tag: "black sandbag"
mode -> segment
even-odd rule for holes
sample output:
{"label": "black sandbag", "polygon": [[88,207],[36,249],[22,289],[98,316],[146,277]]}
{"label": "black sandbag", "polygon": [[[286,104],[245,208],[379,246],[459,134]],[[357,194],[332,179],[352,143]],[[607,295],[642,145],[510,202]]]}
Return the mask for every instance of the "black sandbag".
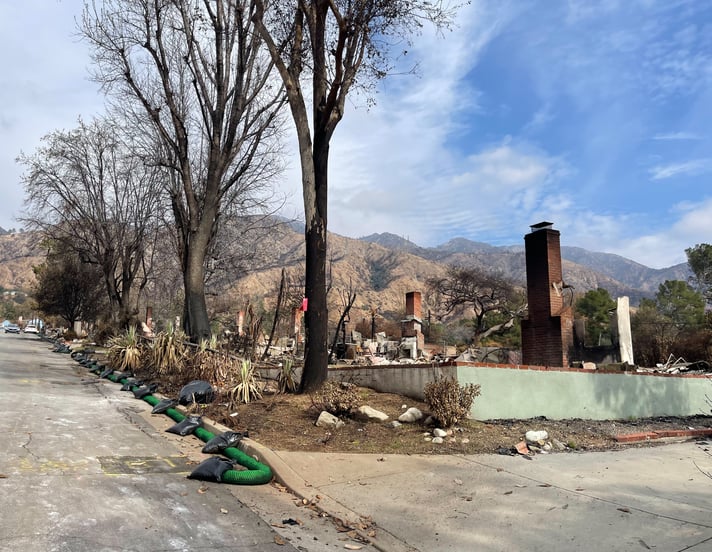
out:
{"label": "black sandbag", "polygon": [[187,405],[192,403],[203,404],[210,404],[214,399],[214,390],[209,382],[200,380],[193,380],[182,388],[179,395],[179,403],[182,405]]}
{"label": "black sandbag", "polygon": [[227,431],[214,437],[208,441],[202,449],[202,452],[208,454],[214,454],[223,452],[227,448],[236,446],[242,438],[248,436],[238,432]]}
{"label": "black sandbag", "polygon": [[167,398],[160,401],[153,407],[152,412],[154,414],[161,414],[166,412],[170,408],[172,408],[178,404],[177,400],[168,398]]}
{"label": "black sandbag", "polygon": [[154,383],[142,386],[137,389],[133,391],[134,397],[138,399],[142,399],[146,396],[155,393],[158,388],[158,385]]}
{"label": "black sandbag", "polygon": [[233,468],[234,464],[227,459],[215,456],[207,459],[200,463],[187,477],[190,479],[215,482],[221,482],[225,472]]}
{"label": "black sandbag", "polygon": [[197,415],[190,415],[185,417],[183,421],[177,423],[166,430],[168,432],[176,434],[181,436],[185,436],[190,434],[196,429],[202,425],[202,421],[201,416]]}
{"label": "black sandbag", "polygon": [[117,382],[120,382],[125,379],[132,378],[134,374],[130,371],[125,371],[127,372],[115,372],[112,374],[115,378]]}
{"label": "black sandbag", "polygon": [[132,391],[133,387],[139,387],[143,385],[143,381],[139,380],[135,378],[127,378],[127,379],[124,383],[121,388],[122,391]]}
{"label": "black sandbag", "polygon": [[102,378],[106,378],[110,375],[114,373],[114,369],[109,367],[109,368],[104,369],[100,374],[99,377]]}

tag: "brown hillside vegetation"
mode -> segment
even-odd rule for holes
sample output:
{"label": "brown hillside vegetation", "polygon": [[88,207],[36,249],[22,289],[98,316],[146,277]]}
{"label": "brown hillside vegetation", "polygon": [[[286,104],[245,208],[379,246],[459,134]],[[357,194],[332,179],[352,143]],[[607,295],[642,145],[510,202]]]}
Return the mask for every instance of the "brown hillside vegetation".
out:
{"label": "brown hillside vegetation", "polygon": [[[354,323],[369,317],[374,308],[379,316],[398,321],[404,309],[404,293],[415,290],[425,291],[426,279],[444,274],[448,265],[471,266],[500,271],[522,286],[525,282],[524,255],[520,247],[500,248],[483,245],[477,250],[468,250],[466,240],[452,240],[440,248],[420,248],[414,245],[409,249],[385,242],[385,246],[373,241],[357,240],[330,233],[329,250],[332,290],[330,297],[330,316],[338,317],[340,293],[350,288],[358,294],[350,319]],[[292,283],[290,291],[296,297],[302,292],[304,247],[303,234],[296,226],[281,224],[265,232],[261,240],[251,244],[253,250],[246,267],[248,273],[228,272],[215,280],[218,284],[210,289],[209,300],[222,312],[232,312],[243,308],[248,300],[269,310],[274,308],[282,267],[286,268]],[[34,283],[33,267],[43,262],[44,254],[34,233],[26,232],[0,236],[0,285],[6,288],[29,291]],[[580,293],[599,287],[607,288],[613,297],[628,294],[634,303],[642,294],[641,289],[656,289],[659,282],[646,280],[636,289],[599,272],[596,266],[585,266],[564,259],[563,266],[566,282]],[[423,299],[423,312],[427,313],[431,306],[425,293]],[[615,257],[603,254],[591,254],[591,258]],[[455,246],[460,242],[465,243],[459,251]]]}
{"label": "brown hillside vegetation", "polygon": [[29,291],[36,283],[33,267],[42,263],[45,257],[45,253],[40,247],[36,234],[29,232],[0,235],[0,286],[9,290],[18,290]]}

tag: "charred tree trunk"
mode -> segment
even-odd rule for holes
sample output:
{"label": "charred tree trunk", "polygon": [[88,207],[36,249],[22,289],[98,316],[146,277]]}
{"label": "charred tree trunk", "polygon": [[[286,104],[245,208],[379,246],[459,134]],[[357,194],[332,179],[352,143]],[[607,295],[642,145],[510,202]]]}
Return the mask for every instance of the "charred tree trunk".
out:
{"label": "charred tree trunk", "polygon": [[349,290],[344,298],[345,300],[344,308],[342,312],[336,327],[330,350],[329,358],[332,362],[335,356],[335,351],[339,333],[344,327],[346,319],[349,315],[350,310],[355,302],[357,296],[356,293]]}
{"label": "charred tree trunk", "polygon": [[198,343],[202,340],[209,340],[211,336],[210,324],[207,312],[207,306],[205,298],[204,269],[204,251],[192,246],[186,252],[186,269],[184,273],[184,283],[185,297],[183,326],[186,334],[190,336],[192,342]]}
{"label": "charred tree trunk", "polygon": [[[326,381],[328,373],[328,317],[326,267],[327,251],[327,209],[328,139],[324,134],[316,135],[313,152],[314,170],[314,195],[311,199],[312,209],[304,209],[308,214],[305,227],[306,257],[305,292],[308,303],[305,315],[305,366],[299,389],[300,393],[313,391]],[[308,206],[305,196],[305,205]]]}
{"label": "charred tree trunk", "polygon": [[286,282],[286,272],[285,268],[282,268],[280,284],[272,327],[270,333],[267,345],[261,359],[264,360],[269,356],[269,352],[273,342],[274,336],[278,323],[280,315],[281,306],[284,294],[284,289]]}

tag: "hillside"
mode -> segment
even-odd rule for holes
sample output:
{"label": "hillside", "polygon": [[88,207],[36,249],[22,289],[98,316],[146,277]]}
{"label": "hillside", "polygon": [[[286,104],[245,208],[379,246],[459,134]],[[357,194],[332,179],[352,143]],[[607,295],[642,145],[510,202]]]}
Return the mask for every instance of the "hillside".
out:
{"label": "hillside", "polygon": [[[356,239],[330,234],[330,261],[332,280],[332,304],[338,305],[340,293],[350,288],[358,292],[352,322],[369,317],[372,309],[389,318],[398,319],[403,312],[405,293],[412,290],[425,290],[426,279],[442,275],[450,264],[475,266],[491,270],[499,270],[521,285],[525,285],[525,267],[523,246],[498,247],[459,238],[433,248],[425,248],[392,234],[376,234]],[[301,294],[304,250],[302,233],[297,225],[283,224],[265,233],[257,243],[249,245],[255,250],[251,257],[251,272],[239,279],[236,274],[226,274],[217,289],[211,289],[211,295],[217,297],[231,310],[243,307],[247,300],[264,303],[269,309],[274,304],[282,267],[287,268],[292,282],[291,292],[296,296]],[[616,255],[562,246],[564,278],[578,293],[604,286],[613,296],[628,295],[635,305],[641,297],[653,295],[660,283],[667,279],[686,279],[688,275],[686,264],[655,270]],[[44,253],[37,248],[37,238],[31,233],[0,234],[0,287],[29,291],[35,281],[32,267],[42,262]],[[428,297],[424,296],[424,308],[427,313]]]}
{"label": "hillside", "polygon": [[[687,264],[683,263],[663,269],[653,269],[626,258],[613,254],[589,251],[582,248],[561,245],[562,261],[564,276],[567,283],[573,286],[575,290],[583,292],[600,287],[606,288],[614,296],[628,295],[633,303],[637,303],[642,297],[649,297],[655,294],[660,284],[667,280],[687,280],[690,274]],[[424,258],[448,265],[476,266],[486,269],[500,270],[522,285],[526,282],[524,252],[524,245],[504,246],[494,246],[461,238],[456,238],[436,247],[422,248],[404,239],[392,234],[373,234],[360,239],[370,243],[379,244],[397,251],[406,250]]]}
{"label": "hillside", "polygon": [[4,289],[29,291],[36,283],[33,267],[42,263],[44,259],[44,253],[39,247],[36,234],[28,232],[23,233],[7,233],[0,235],[0,284]]}

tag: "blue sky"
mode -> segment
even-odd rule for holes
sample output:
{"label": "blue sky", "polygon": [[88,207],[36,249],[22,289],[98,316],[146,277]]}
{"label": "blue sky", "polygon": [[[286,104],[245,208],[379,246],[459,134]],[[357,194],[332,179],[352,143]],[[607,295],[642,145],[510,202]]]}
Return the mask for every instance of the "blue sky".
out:
{"label": "blue sky", "polygon": [[[621,254],[653,268],[685,261],[684,248],[712,239],[712,142],[712,3],[697,0],[559,1],[474,1],[459,11],[455,28],[441,37],[427,28],[414,42],[405,60],[418,63],[418,76],[392,76],[380,86],[375,107],[367,108],[365,98],[354,96],[331,144],[329,229],[352,238],[386,230],[430,247],[458,236],[498,245],[521,244],[530,224],[550,220],[561,233],[562,244]],[[87,77],[88,52],[72,35],[82,2],[74,0],[0,0],[0,21],[4,22],[0,44],[4,66],[0,76],[0,165],[1,183],[0,227],[16,226],[13,217],[21,207],[20,169],[13,161],[20,150],[33,151],[42,135],[54,129],[73,127],[79,114],[86,118],[101,111],[102,100]],[[298,164],[295,157],[280,186],[292,193],[291,212],[300,212]]]}

